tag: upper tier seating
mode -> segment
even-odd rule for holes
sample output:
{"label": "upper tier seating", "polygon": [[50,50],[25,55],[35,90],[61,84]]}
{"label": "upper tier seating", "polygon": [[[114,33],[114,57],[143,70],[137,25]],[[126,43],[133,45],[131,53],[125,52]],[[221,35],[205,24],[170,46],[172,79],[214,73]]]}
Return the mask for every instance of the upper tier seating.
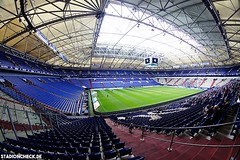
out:
{"label": "upper tier seating", "polygon": [[10,70],[14,70],[28,72],[33,72],[42,73],[53,74],[54,72],[51,68],[50,66],[47,66],[43,64],[39,63],[37,63],[27,60],[14,56],[4,53],[1,50],[0,52],[0,68],[2,68]]}
{"label": "upper tier seating", "polygon": [[144,71],[116,70],[85,70],[69,69],[55,68],[49,65],[38,62],[28,60],[21,58],[5,53],[2,51],[0,51],[0,68],[3,69],[14,70],[26,72],[32,72],[44,74],[58,75],[67,76],[71,76],[85,78],[89,78],[112,77],[144,77],[142,78],[149,77],[174,77],[197,76],[201,77],[206,76],[204,77],[212,76],[238,76],[240,73],[240,66],[227,67],[217,68],[212,68],[190,69],[179,69],[175,70],[157,71]]}

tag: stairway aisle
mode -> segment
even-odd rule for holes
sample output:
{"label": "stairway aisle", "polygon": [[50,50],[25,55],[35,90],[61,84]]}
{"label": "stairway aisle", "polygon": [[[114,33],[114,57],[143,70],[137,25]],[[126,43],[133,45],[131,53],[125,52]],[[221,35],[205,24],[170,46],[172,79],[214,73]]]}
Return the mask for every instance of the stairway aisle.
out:
{"label": "stairway aisle", "polygon": [[[237,150],[238,149],[226,148],[199,147],[184,145],[173,143],[172,148],[173,149],[170,153],[167,149],[171,143],[158,140],[156,139],[161,139],[170,140],[172,137],[164,134],[159,134],[146,132],[145,134],[144,141],[140,140],[141,138],[141,130],[135,129],[133,130],[133,134],[128,133],[128,128],[121,125],[114,125],[112,121],[108,119],[106,119],[107,124],[111,127],[113,131],[121,140],[125,142],[126,146],[131,146],[133,149],[133,155],[140,155],[145,157],[145,160],[166,160],[164,159],[171,160],[228,160],[231,156],[236,154]],[[213,138],[209,141],[203,137],[195,137],[191,139],[185,136],[181,137],[174,137],[174,141],[186,143],[217,145],[218,144],[239,144],[240,137],[235,139],[237,140],[234,141],[224,137],[222,141]]]}
{"label": "stairway aisle", "polygon": [[[145,138],[145,140],[144,141],[140,140],[141,138],[141,131],[136,129],[133,130],[133,134],[131,134],[128,132],[128,128],[124,127],[120,125],[117,126],[113,125],[111,121],[110,120],[106,120],[106,121],[110,127],[111,127],[113,132],[123,141],[125,142],[126,146],[131,146],[133,150],[133,154],[135,155],[139,155],[144,156],[146,160],[155,160],[157,156],[158,157],[159,157],[163,154],[168,153],[167,148],[169,144],[169,142],[166,142],[158,141],[154,139]],[[146,133],[146,135],[153,134],[151,133]],[[169,138],[170,140],[170,135]]]}

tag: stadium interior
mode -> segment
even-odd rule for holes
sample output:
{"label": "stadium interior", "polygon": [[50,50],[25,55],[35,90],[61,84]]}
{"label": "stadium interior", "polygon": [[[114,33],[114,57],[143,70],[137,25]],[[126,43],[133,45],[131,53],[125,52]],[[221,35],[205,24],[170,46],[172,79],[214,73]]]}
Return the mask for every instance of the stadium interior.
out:
{"label": "stadium interior", "polygon": [[199,160],[240,160],[240,26],[240,0],[234,0],[6,0],[0,2],[0,159],[37,159],[102,160]]}

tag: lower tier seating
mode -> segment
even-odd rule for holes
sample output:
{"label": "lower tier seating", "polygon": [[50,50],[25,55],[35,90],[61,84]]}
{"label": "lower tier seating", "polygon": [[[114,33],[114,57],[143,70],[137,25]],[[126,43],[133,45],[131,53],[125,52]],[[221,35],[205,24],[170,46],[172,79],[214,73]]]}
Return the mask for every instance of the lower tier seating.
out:
{"label": "lower tier seating", "polygon": [[[62,125],[53,129],[47,131],[32,135],[28,135],[28,137],[20,137],[16,140],[7,138],[7,140],[0,143],[0,147],[1,153],[5,153],[16,154],[20,153],[25,154],[41,154],[43,159],[68,159],[87,160],[85,159],[94,160],[98,160],[124,157],[127,159],[131,159],[134,157],[132,153],[132,148],[125,146],[125,143],[120,140],[112,131],[111,129],[102,118],[92,117],[94,118],[87,118],[79,120],[76,120],[70,124]],[[139,157],[142,159],[145,159],[141,156],[135,156],[136,160]]]}
{"label": "lower tier seating", "polygon": [[[212,89],[193,97],[189,99],[184,100],[165,106],[153,109],[150,109],[146,111],[142,111],[131,113],[122,114],[117,116],[112,116],[111,119],[116,122],[124,124],[128,126],[133,125],[137,127],[141,127],[143,126],[152,131],[168,133],[172,131],[171,127],[185,127],[202,126],[219,124],[225,119],[226,115],[231,108],[236,103],[239,91],[239,81],[231,81],[223,87],[216,89]],[[197,133],[200,129],[191,129],[189,134],[193,135]],[[210,135],[215,134],[216,130],[212,128],[208,128],[209,133]],[[177,135],[185,131],[185,129],[177,130]]]}

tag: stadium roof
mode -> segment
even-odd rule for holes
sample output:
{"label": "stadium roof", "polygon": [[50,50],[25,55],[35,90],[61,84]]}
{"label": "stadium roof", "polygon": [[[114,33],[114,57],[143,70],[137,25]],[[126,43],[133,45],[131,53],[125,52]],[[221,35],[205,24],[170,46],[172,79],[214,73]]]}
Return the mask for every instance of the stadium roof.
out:
{"label": "stadium roof", "polygon": [[[114,69],[118,68],[125,69],[145,69],[144,58],[149,57],[154,57],[159,58],[159,64],[158,69],[187,68],[198,67],[210,67],[240,64],[240,4],[239,0],[158,0],[6,0],[0,2],[0,43],[22,52],[24,57],[33,57],[38,60],[53,65],[68,67],[93,68]],[[16,54],[13,50],[8,52]]]}

